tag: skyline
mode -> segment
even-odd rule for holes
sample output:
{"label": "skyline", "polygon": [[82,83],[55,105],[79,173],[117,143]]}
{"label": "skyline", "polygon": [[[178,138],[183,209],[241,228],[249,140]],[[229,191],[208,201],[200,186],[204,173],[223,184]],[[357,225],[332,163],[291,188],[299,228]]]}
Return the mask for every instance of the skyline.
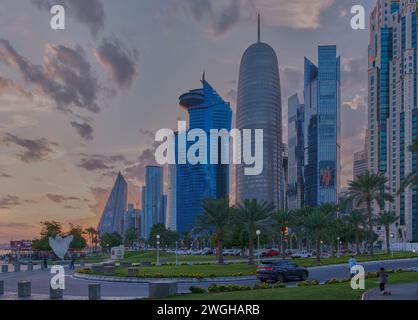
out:
{"label": "skyline", "polygon": [[[317,44],[336,44],[343,59],[342,137],[343,141],[343,182],[352,178],[352,158],[354,153],[362,149],[366,124],[367,52],[368,30],[351,31],[349,10],[354,1],[321,1],[307,12],[303,5],[280,3],[287,10],[300,9],[305,16],[303,24],[299,16],[274,20],[266,8],[270,0],[256,1],[231,1],[220,8],[239,15],[224,25],[215,1],[202,1],[212,9],[200,14],[191,1],[176,1],[165,7],[160,0],[149,3],[130,1],[122,8],[108,1],[92,1],[97,5],[102,3],[106,18],[81,23],[77,16],[70,17],[66,32],[57,33],[48,29],[48,12],[30,3],[19,1],[4,1],[4,9],[0,14],[0,103],[0,177],[0,242],[8,241],[13,234],[17,238],[37,235],[40,220],[54,219],[65,222],[76,222],[88,226],[97,224],[113,183],[115,172],[121,171],[125,175],[130,186],[130,201],[139,204],[139,190],[144,182],[145,165],[153,165],[153,135],[158,129],[173,127],[179,118],[186,119],[186,112],[179,112],[177,101],[178,95],[197,85],[198,75],[205,69],[209,80],[235,111],[239,61],[244,50],[256,40],[256,10],[249,9],[244,3],[255,3],[262,16],[263,39],[273,46],[278,55],[282,84],[283,122],[287,122],[287,98],[294,94],[294,88],[303,89],[303,56],[316,60]],[[55,77],[66,74],[67,68],[77,71],[80,78],[94,89],[93,93],[85,94],[82,101],[70,100],[70,104],[56,106],[62,97],[53,94],[44,81],[53,79],[50,72],[56,72]],[[25,84],[30,67],[43,64],[42,81],[33,78]],[[27,64],[17,65],[18,57],[25,57]],[[348,33],[343,42],[338,35],[338,31]],[[18,19],[13,19],[4,12],[16,12]],[[190,28],[182,20],[183,14],[190,19],[186,21],[195,28]],[[28,10],[15,11],[16,2]],[[313,43],[303,41],[312,38],[318,39]],[[47,58],[42,63],[45,46]],[[375,3],[365,4],[367,10]],[[351,120],[348,127],[345,116]],[[154,28],[150,36],[149,25]],[[16,35],[10,39],[12,29]],[[288,132],[284,123],[283,132]],[[119,59],[113,60],[115,53]]]}

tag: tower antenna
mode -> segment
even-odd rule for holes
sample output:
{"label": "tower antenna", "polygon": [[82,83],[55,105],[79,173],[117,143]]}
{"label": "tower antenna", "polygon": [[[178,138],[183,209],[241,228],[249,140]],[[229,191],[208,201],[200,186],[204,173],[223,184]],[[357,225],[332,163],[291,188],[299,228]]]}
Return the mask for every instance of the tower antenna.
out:
{"label": "tower antenna", "polygon": [[260,44],[261,40],[261,16],[259,12],[258,14],[258,41]]}

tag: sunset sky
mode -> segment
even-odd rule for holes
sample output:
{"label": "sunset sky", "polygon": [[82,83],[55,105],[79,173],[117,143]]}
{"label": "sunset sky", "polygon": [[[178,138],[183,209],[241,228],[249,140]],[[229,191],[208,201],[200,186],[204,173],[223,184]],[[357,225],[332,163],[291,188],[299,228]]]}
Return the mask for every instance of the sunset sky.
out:
{"label": "sunset sky", "polygon": [[[342,92],[343,96],[342,125],[343,185],[352,177],[352,155],[363,148],[367,114],[366,106],[368,30],[351,30],[350,25],[350,9],[353,4],[364,4],[368,16],[375,2],[368,0],[127,0],[2,0],[0,12],[0,243],[13,239],[32,238],[38,234],[40,221],[55,220],[96,226],[107,196],[119,170],[124,174],[130,185],[130,200],[138,204],[140,187],[143,183],[145,166],[153,163],[154,132],[162,128],[176,128],[178,119],[185,119],[185,114],[178,106],[178,95],[200,86],[199,80],[205,69],[206,78],[235,109],[239,63],[244,50],[257,39],[256,21],[258,10],[262,16],[262,39],[275,49],[279,60],[284,110],[283,117],[287,121],[287,98],[303,89],[303,57],[317,62],[317,45],[335,44],[342,59]],[[50,3],[66,6],[66,31],[55,31],[50,28]]]}

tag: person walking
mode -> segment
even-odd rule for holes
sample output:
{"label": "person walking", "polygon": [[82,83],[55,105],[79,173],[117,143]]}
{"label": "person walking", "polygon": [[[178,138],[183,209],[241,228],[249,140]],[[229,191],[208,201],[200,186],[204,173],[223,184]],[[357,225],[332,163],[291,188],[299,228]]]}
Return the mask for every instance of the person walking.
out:
{"label": "person walking", "polygon": [[379,285],[380,293],[383,295],[387,295],[390,293],[386,291],[386,287],[388,280],[389,275],[388,274],[385,270],[386,269],[382,267],[378,273],[379,281]]}
{"label": "person walking", "polygon": [[70,268],[70,270],[74,270],[75,268],[75,255],[71,255]]}
{"label": "person walking", "polygon": [[352,269],[357,266],[357,262],[354,255],[349,259],[348,265],[349,267],[350,278],[353,278],[354,277],[356,273],[355,270]]}

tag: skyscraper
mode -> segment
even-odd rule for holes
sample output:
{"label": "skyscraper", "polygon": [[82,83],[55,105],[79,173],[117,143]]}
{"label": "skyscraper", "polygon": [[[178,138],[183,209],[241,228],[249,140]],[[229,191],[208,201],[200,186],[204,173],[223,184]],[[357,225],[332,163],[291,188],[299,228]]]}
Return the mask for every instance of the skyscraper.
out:
{"label": "skyscraper", "polygon": [[341,125],[340,116],[341,108],[340,85],[340,58],[336,56],[336,46],[318,46],[318,67],[305,57],[305,80],[304,97],[305,101],[304,112],[304,134],[305,154],[304,158],[305,196],[305,205],[314,206],[327,202],[338,203],[338,198],[340,186],[340,173],[341,169],[340,158],[340,137]]}
{"label": "skyscraper", "polygon": [[142,238],[148,239],[150,235],[151,228],[156,224],[165,224],[165,202],[163,192],[163,168],[158,166],[146,166],[146,185],[143,189],[142,200],[143,198],[142,208],[143,206],[142,229]]}
{"label": "skyscraper", "polygon": [[[368,78],[368,107],[369,111],[368,128],[368,154],[369,170],[375,173],[383,173],[389,180],[387,186],[395,196],[401,183],[409,173],[417,169],[417,157],[409,152],[408,148],[418,136],[418,130],[417,57],[417,6],[416,1],[408,1],[378,0],[370,19],[369,63]],[[398,236],[398,229],[393,226],[392,231],[396,236],[398,240],[418,241],[418,199],[417,186],[411,186],[391,204],[386,204],[386,210],[394,211],[400,215],[400,224],[403,230],[401,240]],[[381,209],[375,206],[375,212]]]}
{"label": "skyscraper", "polygon": [[367,150],[363,150],[358,152],[354,153],[353,170],[353,181],[357,179],[361,175],[365,174],[368,169]]}
{"label": "skyscraper", "polygon": [[137,229],[138,235],[139,238],[140,234],[140,228],[141,210],[135,208],[133,204],[128,204],[128,208],[125,214],[124,225],[124,231],[123,235],[125,235],[129,229],[133,228]]}
{"label": "skyscraper", "polygon": [[98,227],[98,231],[101,236],[106,233],[112,233],[116,232],[123,236],[124,232],[124,220],[127,204],[127,184],[123,176],[119,173],[104,210]]}
{"label": "skyscraper", "polygon": [[299,102],[298,95],[296,94],[288,99],[288,186],[287,190],[288,208],[291,209],[296,209],[304,206],[304,186],[303,175],[304,153],[303,127],[304,123],[304,105]]}
{"label": "skyscraper", "polygon": [[[176,193],[176,210],[171,212],[176,212],[176,230],[179,232],[186,232],[191,230],[195,222],[197,216],[202,213],[202,200],[207,199],[217,199],[228,198],[229,194],[229,164],[222,164],[221,158],[222,150],[218,149],[218,164],[178,164],[175,171],[176,177],[171,177],[170,182],[176,183],[176,187],[171,186],[170,190]],[[231,130],[232,115],[232,111],[229,103],[225,102],[214,89],[206,80],[204,75],[202,81],[202,88],[193,90],[180,96],[180,106],[187,110],[189,117],[189,131],[195,129],[201,129],[209,136],[211,129],[221,130],[224,129]],[[214,156],[210,152],[210,144],[208,140],[208,160]],[[178,133],[176,137],[177,146],[179,141],[184,133]],[[176,158],[179,159],[179,151],[176,147]],[[186,147],[187,151],[192,143],[188,142]],[[223,144],[219,143],[219,147]]]}
{"label": "skyscraper", "polygon": [[282,112],[279,68],[276,54],[272,47],[265,43],[261,42],[260,31],[260,18],[259,16],[258,35],[258,41],[247,49],[244,54],[241,62],[238,89],[237,114],[236,127],[241,130],[246,129],[264,129],[263,154],[263,172],[257,176],[245,175],[244,165],[237,165],[236,170],[236,194],[238,204],[247,199],[263,200],[274,204],[276,208],[283,207],[284,199],[279,195],[283,194],[280,189],[282,182]]}

